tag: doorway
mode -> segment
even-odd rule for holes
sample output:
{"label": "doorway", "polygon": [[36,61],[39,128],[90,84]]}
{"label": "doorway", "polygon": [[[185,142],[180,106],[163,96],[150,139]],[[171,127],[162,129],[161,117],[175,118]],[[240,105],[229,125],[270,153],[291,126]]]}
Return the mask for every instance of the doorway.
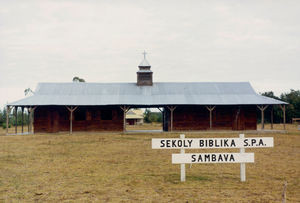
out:
{"label": "doorway", "polygon": [[164,108],[131,108],[126,114],[126,131],[129,132],[161,132],[165,129],[163,128],[164,114]]}

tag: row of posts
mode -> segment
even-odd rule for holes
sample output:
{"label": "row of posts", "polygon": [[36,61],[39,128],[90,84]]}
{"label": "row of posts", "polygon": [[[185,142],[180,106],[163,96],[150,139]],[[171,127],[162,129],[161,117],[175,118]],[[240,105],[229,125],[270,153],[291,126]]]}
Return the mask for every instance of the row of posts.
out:
{"label": "row of posts", "polygon": [[[23,135],[24,131],[23,127],[24,115],[24,108],[27,108],[28,114],[28,133],[33,133],[33,113],[36,108],[37,107],[21,107],[22,113],[22,127],[21,129]],[[258,108],[261,112],[261,128],[263,131],[264,127],[264,111],[267,109],[268,105],[257,105]],[[128,106],[123,106],[119,107],[123,110],[123,131],[126,132],[126,113],[129,111],[130,107]],[[170,112],[170,130],[172,133],[173,129],[173,122],[174,112],[176,108],[176,106],[167,106]],[[66,107],[70,112],[70,134],[72,134],[72,128],[73,112],[78,108],[73,106],[67,107],[66,105]],[[209,112],[209,118],[210,116],[209,125],[211,130],[213,126],[212,118],[212,114],[216,106],[206,106],[206,107]],[[12,108],[11,106],[7,106],[6,121],[6,134],[8,134],[9,120],[9,115]],[[283,114],[283,120],[284,130],[286,129],[285,124],[286,124],[285,105],[280,105],[281,110],[282,108]],[[17,135],[17,111],[18,107],[16,106],[14,107],[15,111],[15,132]],[[273,108],[272,106],[271,115],[271,129],[273,129]]]}
{"label": "row of posts", "polygon": [[[21,115],[21,132],[23,135],[24,131],[24,109],[27,108],[27,109],[28,115],[27,113],[28,119],[28,132],[26,133],[33,133],[33,114],[36,107],[23,107],[22,105],[21,110],[22,114]],[[18,132],[18,106],[13,107],[11,106],[7,106],[6,113],[6,133],[8,136],[9,122],[9,116],[12,109],[14,108],[15,120],[15,134],[19,133]]]}
{"label": "row of posts", "polygon": [[[267,109],[268,105],[257,105],[258,108],[261,112],[261,128],[263,131],[264,127],[264,111]],[[216,106],[206,106],[206,107],[209,112],[209,128],[212,129],[213,125],[212,116],[213,118],[212,114]],[[176,106],[168,106],[169,111],[170,109],[171,115],[171,121],[170,130],[172,133],[173,129],[173,119],[174,111],[176,108]],[[285,131],[286,127],[286,125],[285,127],[286,121],[286,106],[284,105],[279,105],[283,112],[283,126]],[[272,105],[271,114],[271,129],[273,129],[273,107]]]}
{"label": "row of posts", "polygon": [[[257,107],[261,112],[261,128],[263,131],[264,127],[264,111],[267,109],[268,105],[257,105]],[[178,106],[167,106],[170,112],[170,130],[172,133],[173,129],[173,122],[174,112],[177,107]],[[216,106],[206,106],[206,107],[209,112],[209,119],[210,117],[209,124],[209,128],[212,129],[213,127],[213,123],[212,114]],[[125,133],[126,129],[126,113],[128,112],[130,108],[125,106],[121,107],[122,111],[123,109],[124,118],[123,125],[124,123],[123,130]],[[284,105],[279,105],[283,112],[283,126],[285,131],[286,127],[286,125],[285,127],[286,121],[286,106]],[[271,129],[273,129],[273,107],[272,105],[271,114]],[[161,109],[157,108],[161,111],[162,113]]]}

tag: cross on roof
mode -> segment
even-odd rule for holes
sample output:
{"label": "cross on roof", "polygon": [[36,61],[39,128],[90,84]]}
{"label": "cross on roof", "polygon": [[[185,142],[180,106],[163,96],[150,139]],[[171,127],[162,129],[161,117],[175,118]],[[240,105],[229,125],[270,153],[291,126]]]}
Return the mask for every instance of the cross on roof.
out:
{"label": "cross on roof", "polygon": [[142,54],[144,55],[144,59],[146,59],[146,57],[147,51],[146,53],[144,49],[144,52]]}

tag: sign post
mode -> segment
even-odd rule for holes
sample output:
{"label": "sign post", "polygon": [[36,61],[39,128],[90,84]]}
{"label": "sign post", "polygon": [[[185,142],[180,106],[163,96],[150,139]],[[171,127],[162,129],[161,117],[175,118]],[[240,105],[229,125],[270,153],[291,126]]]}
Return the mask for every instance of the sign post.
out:
{"label": "sign post", "polygon": [[[181,163],[181,182],[185,182],[186,178],[185,168],[185,164],[183,163]],[[180,154],[185,154],[185,149],[183,148],[181,149],[180,150]],[[180,137],[183,141],[185,139],[185,135],[183,134],[181,134]]]}
{"label": "sign post", "polygon": [[[245,138],[244,134],[240,134],[238,138],[185,138],[185,134],[181,134],[179,139],[177,138],[152,138],[152,149],[180,149],[180,154],[172,154],[172,164],[180,164],[181,172],[181,180],[183,183],[186,179],[186,172],[185,164],[202,163],[240,163],[240,178],[242,182],[246,181],[246,163],[254,163],[254,153],[245,153],[245,148],[253,148],[274,147],[274,142],[273,137],[259,137]],[[241,153],[185,153],[185,149],[215,149],[218,148],[228,148],[226,149],[239,148]]]}
{"label": "sign post", "polygon": [[[240,166],[240,174],[241,182],[244,182],[246,179],[246,167],[245,163],[241,163]],[[245,148],[243,147],[240,148],[240,153],[243,154],[245,153]],[[244,138],[244,134],[240,134],[239,136],[242,140]]]}

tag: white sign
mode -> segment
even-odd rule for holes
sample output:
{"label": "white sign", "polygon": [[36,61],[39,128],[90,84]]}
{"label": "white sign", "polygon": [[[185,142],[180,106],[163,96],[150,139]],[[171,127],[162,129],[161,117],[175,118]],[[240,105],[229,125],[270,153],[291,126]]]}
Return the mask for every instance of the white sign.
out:
{"label": "white sign", "polygon": [[172,154],[172,163],[175,164],[180,164],[184,163],[188,164],[195,163],[253,163],[254,161],[254,153],[186,153],[184,154]]}
{"label": "white sign", "polygon": [[[175,138],[165,138],[161,139],[155,138],[152,139],[152,149],[180,149],[180,154],[172,154],[172,164],[180,164],[181,170],[181,181],[184,182],[186,177],[185,168],[185,164],[191,164],[190,167],[194,163],[240,163],[240,173],[241,181],[246,181],[246,163],[254,163],[254,153],[245,153],[245,148],[251,148],[274,147],[274,142],[273,137],[267,137],[245,138],[244,134],[240,134],[238,138],[185,138],[185,134],[181,134],[179,139]],[[189,153],[185,154],[185,149],[213,149],[216,148],[239,148],[241,153]]]}
{"label": "white sign", "polygon": [[185,138],[187,139],[169,138],[171,139],[165,138],[161,139],[155,138],[152,139],[152,149],[180,149],[184,148],[185,149],[196,149],[219,148],[256,148],[269,147],[273,147],[274,145],[273,137],[254,137],[252,138],[195,138]]}

